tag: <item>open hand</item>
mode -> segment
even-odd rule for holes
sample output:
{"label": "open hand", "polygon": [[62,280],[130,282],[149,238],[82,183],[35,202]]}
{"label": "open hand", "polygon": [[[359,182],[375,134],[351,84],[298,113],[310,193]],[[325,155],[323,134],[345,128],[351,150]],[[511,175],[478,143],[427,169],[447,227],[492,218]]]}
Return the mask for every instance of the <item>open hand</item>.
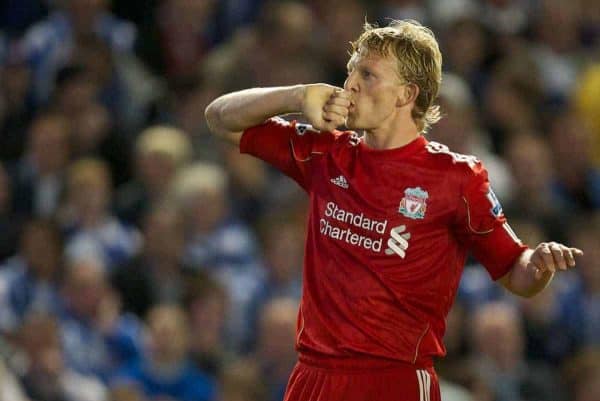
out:
{"label": "open hand", "polygon": [[540,279],[544,273],[549,272],[553,274],[558,270],[566,270],[576,266],[575,256],[583,255],[583,251],[577,248],[568,247],[562,244],[554,242],[543,242],[538,245],[531,256],[528,266],[528,268],[534,268],[536,279]]}

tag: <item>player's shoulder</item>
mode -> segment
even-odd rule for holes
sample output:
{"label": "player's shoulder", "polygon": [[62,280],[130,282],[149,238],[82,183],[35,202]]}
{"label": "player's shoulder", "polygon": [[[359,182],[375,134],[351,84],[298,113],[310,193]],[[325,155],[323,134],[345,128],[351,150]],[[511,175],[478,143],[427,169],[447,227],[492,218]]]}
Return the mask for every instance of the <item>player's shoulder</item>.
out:
{"label": "player's shoulder", "polygon": [[451,173],[467,178],[472,176],[481,174],[485,169],[481,161],[474,155],[464,154],[452,151],[448,146],[434,141],[428,141],[424,148],[424,152],[428,161],[437,168],[447,173]]}

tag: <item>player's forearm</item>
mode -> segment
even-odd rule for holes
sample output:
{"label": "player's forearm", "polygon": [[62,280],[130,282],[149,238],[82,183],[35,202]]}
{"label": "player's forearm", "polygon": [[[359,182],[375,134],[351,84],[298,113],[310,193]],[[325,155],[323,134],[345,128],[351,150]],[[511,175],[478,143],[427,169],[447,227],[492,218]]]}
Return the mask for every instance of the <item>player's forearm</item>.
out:
{"label": "player's forearm", "polygon": [[503,282],[504,286],[512,292],[517,295],[529,298],[539,293],[549,284],[553,277],[553,273],[550,271],[545,271],[538,277],[536,277],[536,268],[529,263],[534,250],[528,249],[522,253],[513,266],[513,267]]}
{"label": "player's forearm", "polygon": [[210,130],[217,135],[243,131],[248,128],[258,125],[273,116],[301,111],[304,94],[304,85],[264,88],[254,88],[231,93],[222,96],[213,101],[206,109],[205,114]]}

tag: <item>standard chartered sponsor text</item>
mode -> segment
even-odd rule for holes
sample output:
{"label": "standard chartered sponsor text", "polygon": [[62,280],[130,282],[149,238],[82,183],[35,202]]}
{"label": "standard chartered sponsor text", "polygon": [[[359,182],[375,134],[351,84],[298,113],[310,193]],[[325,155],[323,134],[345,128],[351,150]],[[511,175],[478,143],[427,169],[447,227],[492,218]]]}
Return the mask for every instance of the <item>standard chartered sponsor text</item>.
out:
{"label": "standard chartered sponsor text", "polygon": [[347,211],[341,208],[335,202],[328,202],[325,209],[325,218],[320,218],[320,233],[334,239],[338,240],[376,252],[380,252],[382,247],[383,237],[378,237],[374,238],[353,232],[351,228],[341,228],[336,225],[331,220],[335,220],[341,222],[376,233],[381,234],[385,233],[388,222],[387,220],[381,221],[375,220],[365,216],[363,213],[355,213]]}

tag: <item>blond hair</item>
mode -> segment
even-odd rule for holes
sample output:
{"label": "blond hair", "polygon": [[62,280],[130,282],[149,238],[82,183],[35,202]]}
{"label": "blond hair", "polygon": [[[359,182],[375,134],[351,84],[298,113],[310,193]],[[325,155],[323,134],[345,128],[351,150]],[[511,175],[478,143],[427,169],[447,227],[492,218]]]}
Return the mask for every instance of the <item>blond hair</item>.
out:
{"label": "blond hair", "polygon": [[227,186],[227,175],[223,168],[217,165],[201,162],[196,162],[178,172],[172,185],[171,192],[172,199],[180,206],[186,205],[189,200],[195,196],[208,193],[221,193],[225,191]]}
{"label": "blond hair", "polygon": [[92,158],[83,158],[73,163],[68,171],[67,184],[70,191],[77,191],[80,185],[105,185],[109,191],[112,186],[112,181],[109,168],[106,162],[100,159]]}
{"label": "blond hair", "polygon": [[191,151],[191,143],[188,137],[183,131],[173,127],[157,125],[147,128],[141,133],[136,142],[136,150],[139,154],[146,155],[156,153],[166,156],[178,167],[185,165],[190,161],[192,156]]}
{"label": "blond hair", "polygon": [[418,86],[419,90],[412,113],[413,118],[420,132],[425,132],[441,118],[438,105],[433,104],[438,94],[442,79],[442,57],[438,44],[432,31],[418,22],[411,20],[394,20],[386,27],[379,27],[373,24],[365,23],[363,32],[356,41],[351,43],[353,55],[363,52],[374,52],[382,56],[394,56],[397,61],[398,72],[401,79]]}

